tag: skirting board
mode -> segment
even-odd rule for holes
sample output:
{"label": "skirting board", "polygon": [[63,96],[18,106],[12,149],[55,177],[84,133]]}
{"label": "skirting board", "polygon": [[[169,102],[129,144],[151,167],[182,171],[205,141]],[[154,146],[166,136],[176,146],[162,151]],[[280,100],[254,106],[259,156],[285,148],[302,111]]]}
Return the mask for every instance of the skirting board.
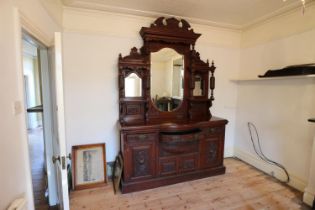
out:
{"label": "skirting board", "polygon": [[[242,151],[241,149],[235,148],[234,149],[234,156],[255,167],[264,172],[273,176],[279,180],[285,181],[286,180],[286,176],[284,172],[279,168],[273,165],[268,164],[256,156],[247,152]],[[290,176],[290,182],[287,184],[294,188],[302,192],[304,192],[307,182],[298,177],[293,175],[292,175],[289,170],[288,172]]]}
{"label": "skirting board", "polygon": [[233,157],[234,155],[234,148],[232,147],[225,147],[224,150],[224,158]]}
{"label": "skirting board", "polygon": [[303,202],[309,205],[310,206],[312,206],[314,201],[314,197],[315,197],[314,193],[311,193],[307,191],[305,191],[303,195]]}

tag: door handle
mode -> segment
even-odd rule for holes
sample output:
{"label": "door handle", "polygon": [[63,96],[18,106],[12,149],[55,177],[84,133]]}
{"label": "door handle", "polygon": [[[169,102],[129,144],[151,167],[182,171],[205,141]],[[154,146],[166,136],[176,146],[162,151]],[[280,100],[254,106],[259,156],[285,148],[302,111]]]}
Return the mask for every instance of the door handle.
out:
{"label": "door handle", "polygon": [[57,156],[52,156],[52,162],[55,164],[58,160],[60,163],[60,156],[59,155]]}

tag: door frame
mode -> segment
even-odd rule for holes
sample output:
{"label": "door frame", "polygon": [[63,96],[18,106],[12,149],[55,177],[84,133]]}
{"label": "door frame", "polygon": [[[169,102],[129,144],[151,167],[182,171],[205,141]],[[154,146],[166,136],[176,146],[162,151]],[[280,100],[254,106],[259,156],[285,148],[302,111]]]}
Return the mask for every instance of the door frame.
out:
{"label": "door frame", "polygon": [[[15,7],[13,12],[14,14],[14,34],[15,44],[16,62],[19,70],[16,72],[18,80],[18,85],[19,97],[21,101],[21,106],[25,108],[24,93],[24,80],[23,67],[22,63],[23,59],[22,37],[23,33],[27,33],[33,37],[36,40],[47,48],[47,57],[48,55],[48,48],[52,46],[55,40],[42,31],[24,14],[19,9]],[[26,115],[27,113],[25,109],[22,109],[21,112],[22,123],[21,128],[22,134],[21,138],[24,155],[25,174],[27,182],[26,183],[26,187],[25,198],[27,202],[27,209],[31,210],[35,208],[34,204],[34,200],[32,183],[31,166],[29,153],[28,140],[27,126]],[[55,92],[56,95],[59,94]],[[63,131],[65,130],[63,127]]]}

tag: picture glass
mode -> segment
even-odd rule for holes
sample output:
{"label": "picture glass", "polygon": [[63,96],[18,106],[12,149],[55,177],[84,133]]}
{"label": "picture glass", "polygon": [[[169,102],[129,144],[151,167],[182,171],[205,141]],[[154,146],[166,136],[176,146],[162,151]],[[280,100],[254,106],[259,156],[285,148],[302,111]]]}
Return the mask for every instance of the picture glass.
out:
{"label": "picture glass", "polygon": [[82,149],[77,151],[76,162],[77,163],[76,172],[77,176],[76,177],[76,182],[78,185],[83,184],[87,184],[99,182],[104,181],[104,166],[102,152],[102,148],[100,147],[96,147],[94,148],[90,148]]}

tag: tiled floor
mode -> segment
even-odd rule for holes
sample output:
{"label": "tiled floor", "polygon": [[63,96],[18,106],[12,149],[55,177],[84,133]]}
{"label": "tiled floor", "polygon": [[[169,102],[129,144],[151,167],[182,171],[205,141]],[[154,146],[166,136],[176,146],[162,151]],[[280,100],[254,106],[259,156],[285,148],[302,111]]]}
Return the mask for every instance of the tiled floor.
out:
{"label": "tiled floor", "polygon": [[144,191],[127,194],[120,194],[114,195],[113,188],[111,183],[104,187],[100,188],[72,192],[70,196],[70,204],[72,210],[105,210],[109,209],[122,210],[128,209],[139,210],[153,210],[157,209],[174,210],[182,209],[203,210],[222,210],[226,209],[251,210],[255,209],[264,210],[268,209],[275,210],[311,209],[301,203],[302,193],[296,191],[270,177],[250,166],[236,159],[225,159],[225,166],[228,168],[226,174],[207,178],[158,188]]}

